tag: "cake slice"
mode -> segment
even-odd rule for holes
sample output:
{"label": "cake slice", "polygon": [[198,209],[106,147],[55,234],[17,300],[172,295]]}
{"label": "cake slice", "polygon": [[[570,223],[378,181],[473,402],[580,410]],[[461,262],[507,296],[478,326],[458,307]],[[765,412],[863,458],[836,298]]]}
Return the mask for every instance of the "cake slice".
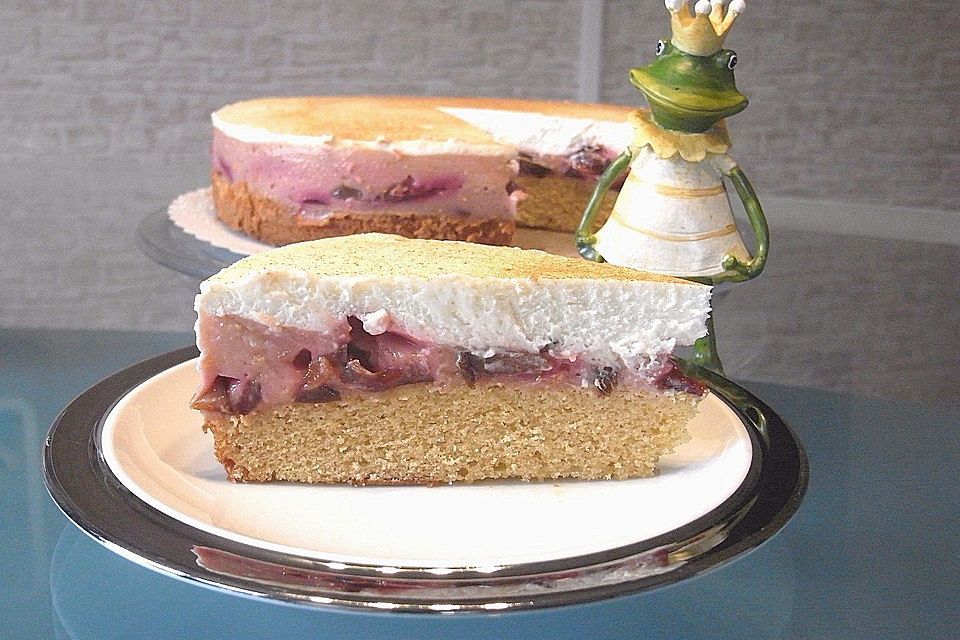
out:
{"label": "cake slice", "polygon": [[462,240],[492,244],[508,244],[518,221],[523,226],[570,231],[575,228],[598,176],[632,138],[628,107],[557,102],[468,98],[423,98],[392,96],[318,96],[255,99],[231,104],[213,113],[212,188],[218,217],[228,225],[274,245],[363,232],[389,232],[411,237]]}
{"label": "cake slice", "polygon": [[456,242],[411,240],[389,235],[365,234],[293,244],[243,259],[201,284],[196,302],[200,384],[191,406],[204,412],[204,428],[213,432],[215,452],[231,480],[370,484],[467,482],[490,478],[622,478],[652,475],[659,459],[687,438],[685,427],[706,389],[678,369],[669,355],[677,344],[690,344],[704,333],[711,288],[687,281],[533,251]]}

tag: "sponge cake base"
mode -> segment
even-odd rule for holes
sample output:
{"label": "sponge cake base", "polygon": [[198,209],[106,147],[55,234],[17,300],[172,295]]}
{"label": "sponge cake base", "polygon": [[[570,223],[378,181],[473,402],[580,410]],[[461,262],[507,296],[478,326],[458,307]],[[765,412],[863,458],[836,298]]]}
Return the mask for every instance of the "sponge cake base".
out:
{"label": "sponge cake base", "polygon": [[[578,227],[587,204],[594,190],[595,182],[563,176],[552,173],[541,177],[520,174],[514,181],[527,196],[517,204],[517,226],[525,228],[541,229],[572,234]],[[595,223],[595,229],[599,229],[609,216],[619,193],[611,189],[604,196]]]}
{"label": "sponge cake base", "polygon": [[245,416],[210,414],[203,428],[214,433],[216,455],[233,481],[290,481],[316,483],[387,484],[435,484],[493,479],[543,480],[564,478],[617,479],[651,476],[659,459],[689,438],[685,427],[695,413],[700,397],[685,393],[662,393],[618,387],[609,396],[566,386],[508,384],[501,383],[448,388],[428,383],[402,386],[383,392],[320,404],[287,403]]}

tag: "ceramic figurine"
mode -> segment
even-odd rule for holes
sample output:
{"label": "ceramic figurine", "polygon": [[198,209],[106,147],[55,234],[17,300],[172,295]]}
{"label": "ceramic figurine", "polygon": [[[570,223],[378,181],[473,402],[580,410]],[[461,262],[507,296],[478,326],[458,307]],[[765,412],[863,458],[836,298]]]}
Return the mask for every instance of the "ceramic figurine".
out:
{"label": "ceramic figurine", "polygon": [[[736,88],[734,77],[737,55],[723,48],[723,41],[737,17],[745,10],[745,0],[699,0],[692,9],[689,0],[665,0],[671,16],[672,39],[657,43],[657,59],[649,65],[630,70],[631,83],[645,95],[651,110],[638,110],[630,117],[635,131],[635,141],[602,173],[577,230],[577,248],[584,258],[693,279],[710,284],[742,281],[758,276],[765,264],[769,239],[767,224],[759,202],[744,172],[727,153],[731,145],[723,119],[743,111],[748,101]],[[751,257],[737,229],[723,178],[729,178],[742,202],[755,236],[755,251]],[[708,321],[709,335],[696,344],[694,361],[722,373],[711,317]],[[608,220],[595,234],[591,231],[602,200],[611,185],[630,169]]]}

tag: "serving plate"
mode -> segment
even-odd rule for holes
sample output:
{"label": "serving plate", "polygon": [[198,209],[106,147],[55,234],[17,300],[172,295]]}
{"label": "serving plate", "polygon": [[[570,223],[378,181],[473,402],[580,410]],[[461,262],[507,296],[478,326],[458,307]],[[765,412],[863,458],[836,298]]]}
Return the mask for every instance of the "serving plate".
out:
{"label": "serving plate", "polygon": [[691,429],[693,440],[663,461],[658,477],[608,482],[557,481],[542,483],[499,482],[433,487],[360,487],[286,484],[231,484],[213,457],[211,443],[200,429],[200,416],[186,407],[196,382],[193,346],[154,358],[109,377],[77,398],[53,424],[45,444],[44,469],[49,492],[68,518],[97,541],[140,564],[190,581],[247,594],[301,604],[418,612],[498,611],[570,604],[641,591],[683,580],[749,551],[778,531],[797,509],[807,483],[807,463],[801,445],[779,417],[749,393],[717,375],[690,367],[712,390]]}

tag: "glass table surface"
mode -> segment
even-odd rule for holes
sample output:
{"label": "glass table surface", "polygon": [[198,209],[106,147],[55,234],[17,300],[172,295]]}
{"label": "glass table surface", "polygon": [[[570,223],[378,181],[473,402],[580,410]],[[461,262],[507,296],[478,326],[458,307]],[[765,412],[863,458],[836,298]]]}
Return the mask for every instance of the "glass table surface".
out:
{"label": "glass table surface", "polygon": [[41,447],[49,425],[71,399],[107,375],[147,357],[192,343],[192,334],[0,329],[0,637],[9,638],[463,638],[960,638],[960,406],[955,399],[935,406],[738,380],[781,414],[800,436],[811,462],[810,488],[798,513],[782,532],[748,555],[700,576],[663,589],[595,603],[520,613],[455,617],[361,613],[303,608],[250,599],[188,583],[145,569],[97,544],[66,520],[45,491],[40,464]]}

